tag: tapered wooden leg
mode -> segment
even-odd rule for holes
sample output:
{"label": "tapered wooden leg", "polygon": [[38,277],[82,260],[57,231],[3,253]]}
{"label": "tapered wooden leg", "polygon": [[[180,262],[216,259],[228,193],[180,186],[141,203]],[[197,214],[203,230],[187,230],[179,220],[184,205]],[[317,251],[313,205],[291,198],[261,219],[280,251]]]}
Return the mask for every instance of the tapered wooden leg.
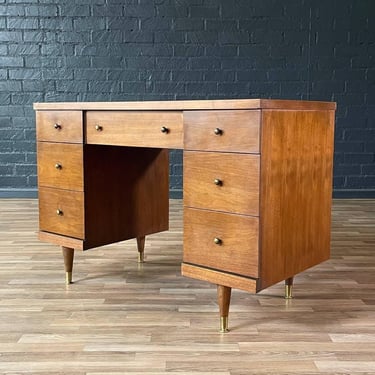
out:
{"label": "tapered wooden leg", "polygon": [[228,326],[228,320],[229,310],[231,295],[231,288],[229,287],[224,286],[220,285],[217,285],[217,290],[218,300],[220,315],[220,332],[224,333],[229,331]]}
{"label": "tapered wooden leg", "polygon": [[144,254],[145,240],[145,236],[141,236],[143,237],[137,237],[137,241],[138,255],[138,261],[139,263],[143,263],[144,261]]}
{"label": "tapered wooden leg", "polygon": [[292,297],[292,292],[293,282],[294,278],[292,277],[291,277],[285,280],[285,299],[291,299]]}
{"label": "tapered wooden leg", "polygon": [[74,248],[62,247],[63,256],[66,275],[66,284],[71,284],[72,282],[73,258],[74,259]]}

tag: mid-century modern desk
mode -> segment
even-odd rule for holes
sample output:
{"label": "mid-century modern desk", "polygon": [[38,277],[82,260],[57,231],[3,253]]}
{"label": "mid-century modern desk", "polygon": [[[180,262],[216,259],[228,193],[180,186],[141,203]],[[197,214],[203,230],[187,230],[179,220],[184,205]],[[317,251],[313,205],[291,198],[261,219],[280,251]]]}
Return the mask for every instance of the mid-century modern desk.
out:
{"label": "mid-century modern desk", "polygon": [[84,250],[133,238],[137,239],[139,260],[143,261],[145,235],[168,229],[169,169],[168,149],[183,149],[184,174],[183,178],[184,226],[182,275],[217,284],[221,331],[227,331],[231,287],[255,293],[285,279],[286,297],[291,297],[293,276],[329,258],[332,179],[333,140],[335,103],[320,102],[247,99],[241,100],[81,103],[34,103],[37,123],[40,239],[62,246],[67,282],[71,283],[74,249]]}

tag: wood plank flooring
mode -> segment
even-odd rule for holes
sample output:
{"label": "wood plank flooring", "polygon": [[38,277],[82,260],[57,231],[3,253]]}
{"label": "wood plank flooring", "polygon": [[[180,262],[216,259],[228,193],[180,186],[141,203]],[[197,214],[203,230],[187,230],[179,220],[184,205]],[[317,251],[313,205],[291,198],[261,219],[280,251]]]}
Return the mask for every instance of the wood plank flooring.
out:
{"label": "wood plank flooring", "polygon": [[182,205],[180,200],[171,201],[170,231],[148,237],[146,241],[146,264],[138,266],[136,244],[133,240],[76,254],[73,274],[74,284],[65,287],[62,255],[59,247],[37,241],[37,200],[0,200],[0,374],[98,375],[141,374],[203,375],[288,374],[375,374],[375,200],[335,200],[333,209],[332,256],[330,260],[295,277],[294,300],[283,300],[283,284],[276,285],[256,295],[233,290],[229,322],[231,330],[227,335],[218,333],[218,310],[215,286],[180,276],[182,254]]}

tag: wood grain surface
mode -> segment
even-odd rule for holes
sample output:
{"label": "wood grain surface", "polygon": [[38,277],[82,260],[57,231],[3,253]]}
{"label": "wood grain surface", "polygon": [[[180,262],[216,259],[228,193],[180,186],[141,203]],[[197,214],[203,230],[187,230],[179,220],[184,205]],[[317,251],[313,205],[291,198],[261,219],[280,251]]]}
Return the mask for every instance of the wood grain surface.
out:
{"label": "wood grain surface", "polygon": [[259,155],[209,152],[185,151],[183,156],[184,202],[186,206],[257,216],[259,216],[259,201],[260,159]]}
{"label": "wood grain surface", "polygon": [[146,237],[146,263],[138,265],[136,241],[132,240],[76,254],[74,267],[75,284],[65,286],[61,250],[58,246],[40,242],[37,238],[38,218],[37,200],[3,199],[0,203],[0,374],[71,375],[169,374],[176,375],[242,375],[269,374],[280,375],[303,374],[373,374],[375,367],[375,200],[335,200],[332,214],[331,259],[296,276],[293,300],[283,300],[284,284],[280,283],[254,295],[237,290],[232,291],[230,322],[231,331],[227,334],[218,333],[218,310],[216,285],[180,276],[180,265],[182,258],[182,201],[170,201],[170,231]]}
{"label": "wood grain surface", "polygon": [[195,265],[200,265],[214,269],[254,278],[258,278],[258,247],[259,219],[255,217],[225,213],[185,207],[184,212],[184,221],[185,223],[183,236],[184,238],[184,254],[183,261]]}
{"label": "wood grain surface", "polygon": [[40,210],[39,215],[40,227],[40,231],[42,231],[59,234],[79,239],[84,239],[85,235],[84,214],[85,216],[84,205],[84,194],[80,191],[74,191],[45,187],[39,187],[39,204]]}
{"label": "wood grain surface", "polygon": [[[215,151],[230,152],[259,153],[260,124],[261,112],[257,110],[222,110],[220,111],[186,111],[183,116],[184,124],[184,150]],[[215,134],[215,129],[219,130],[219,134]]]}
{"label": "wood grain surface", "polygon": [[261,179],[260,204],[261,230],[260,236],[261,248],[261,288],[267,287],[275,283],[293,276],[329,258],[331,209],[334,124],[334,111],[269,111],[262,111]]}
{"label": "wood grain surface", "polygon": [[183,100],[161,101],[141,101],[117,102],[113,101],[109,102],[65,102],[43,103],[34,103],[34,110],[126,110],[188,110],[241,109],[276,109],[280,108],[289,109],[297,109],[334,110],[336,107],[336,103],[330,102],[308,101],[286,100],[252,99],[233,99],[227,100]]}
{"label": "wood grain surface", "polygon": [[[109,116],[107,111],[87,111],[85,117],[86,140],[88,144],[107,144],[121,146],[150,147],[177,149],[183,148],[183,126],[182,111],[161,111],[157,112],[153,111],[144,112],[136,111],[112,111]],[[99,127],[99,132],[96,127]]]}
{"label": "wood grain surface", "polygon": [[83,115],[81,111],[36,111],[36,125],[37,140],[40,141],[60,142],[77,143],[83,143]]}
{"label": "wood grain surface", "polygon": [[38,186],[56,187],[62,189],[83,191],[84,185],[83,162],[83,146],[79,144],[37,142],[38,152],[37,156],[38,158]]}

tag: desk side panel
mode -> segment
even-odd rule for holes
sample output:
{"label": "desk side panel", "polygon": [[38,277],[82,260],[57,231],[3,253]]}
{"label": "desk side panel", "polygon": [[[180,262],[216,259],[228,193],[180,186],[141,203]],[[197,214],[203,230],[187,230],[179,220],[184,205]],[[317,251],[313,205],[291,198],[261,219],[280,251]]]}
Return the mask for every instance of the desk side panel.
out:
{"label": "desk side panel", "polygon": [[261,140],[261,182],[260,229],[261,289],[295,275],[329,258],[330,252],[333,147],[334,135],[334,111],[316,111],[306,110],[302,111],[264,110],[263,114]]}

